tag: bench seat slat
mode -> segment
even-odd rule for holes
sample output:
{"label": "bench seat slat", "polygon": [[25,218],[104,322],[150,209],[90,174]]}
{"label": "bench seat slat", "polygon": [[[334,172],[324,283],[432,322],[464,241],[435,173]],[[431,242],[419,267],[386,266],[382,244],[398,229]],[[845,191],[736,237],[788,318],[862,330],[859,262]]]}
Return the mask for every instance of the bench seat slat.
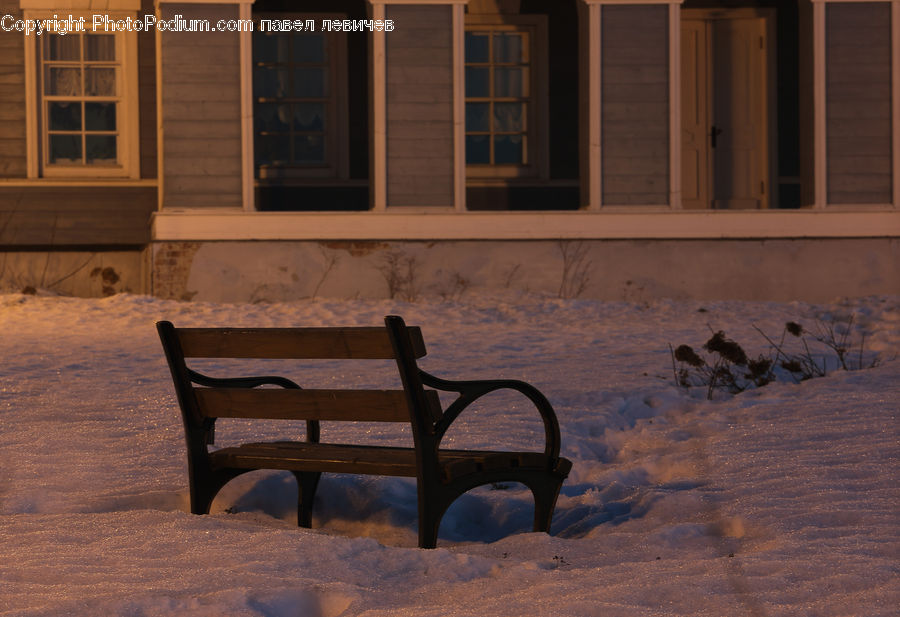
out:
{"label": "bench seat slat", "polygon": [[[412,477],[416,476],[415,450],[411,448],[294,442],[264,442],[224,448],[210,453],[210,459],[214,468],[262,469],[273,469],[295,471],[319,471],[335,473],[352,473]],[[490,451],[440,450],[439,463],[442,470],[442,480],[447,481],[471,473],[496,471],[513,468],[522,469],[548,470],[549,459],[544,453]]]}
{"label": "bench seat slat", "polygon": [[410,417],[406,395],[403,390],[292,389],[204,388],[195,386],[194,391],[200,412],[204,417],[356,421],[389,422],[410,422]]}
{"label": "bench seat slat", "polygon": [[[181,328],[176,331],[185,358],[253,358],[276,359],[393,359],[395,355],[388,333],[384,327],[346,327],[336,328]],[[409,334],[416,358],[425,357],[425,345],[419,327],[410,327]]]}

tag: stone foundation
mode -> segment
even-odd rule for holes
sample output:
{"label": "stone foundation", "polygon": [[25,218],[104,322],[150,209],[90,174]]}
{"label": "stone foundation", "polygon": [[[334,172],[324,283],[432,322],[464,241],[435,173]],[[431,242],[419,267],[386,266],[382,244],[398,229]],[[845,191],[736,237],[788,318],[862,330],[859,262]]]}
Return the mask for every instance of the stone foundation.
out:
{"label": "stone foundation", "polygon": [[42,290],[78,297],[102,297],[124,292],[140,294],[149,292],[148,273],[144,261],[144,251],[129,251],[12,251],[0,252],[0,291],[33,293]]}
{"label": "stone foundation", "polygon": [[661,298],[711,300],[722,299],[824,302],[837,297],[900,293],[900,241],[893,239],[802,239],[794,240],[654,240],[350,242],[283,241],[158,242],[151,245],[152,293],[159,297],[220,302],[274,302],[316,297],[341,298],[396,298],[406,300],[428,297],[456,299],[484,291],[531,291],[555,296],[638,302]]}

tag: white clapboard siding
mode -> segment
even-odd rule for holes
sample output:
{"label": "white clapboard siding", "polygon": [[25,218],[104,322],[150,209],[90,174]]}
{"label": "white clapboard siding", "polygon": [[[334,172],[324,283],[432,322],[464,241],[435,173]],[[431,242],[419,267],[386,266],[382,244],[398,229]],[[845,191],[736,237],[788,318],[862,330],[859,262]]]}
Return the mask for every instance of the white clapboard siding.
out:
{"label": "white clapboard siding", "polygon": [[892,199],[892,182],[891,26],[890,3],[848,3],[826,5],[826,93],[827,199],[830,204],[890,203]]}
{"label": "white clapboard siding", "polygon": [[601,15],[601,120],[602,202],[606,205],[648,204],[667,204],[669,200],[669,164],[668,9],[666,5],[604,6]]}
{"label": "white clapboard siding", "polygon": [[454,199],[452,23],[450,6],[397,5],[388,7],[387,17],[399,26],[386,37],[387,157],[387,206],[453,206]]}
{"label": "white clapboard siding", "polygon": [[[237,206],[242,205],[239,34],[223,32],[163,32],[161,49],[162,67],[163,166],[164,170],[163,207],[214,207]],[[208,19],[214,25],[218,19],[239,19],[237,6],[202,4],[161,4],[164,20],[180,15],[187,19]]]}
{"label": "white clapboard siding", "polygon": [[[20,32],[0,30],[0,178],[22,178],[26,176],[25,88],[24,45],[26,39]],[[0,0],[0,15],[11,14],[20,17],[17,0]],[[32,45],[35,37],[26,37]]]}

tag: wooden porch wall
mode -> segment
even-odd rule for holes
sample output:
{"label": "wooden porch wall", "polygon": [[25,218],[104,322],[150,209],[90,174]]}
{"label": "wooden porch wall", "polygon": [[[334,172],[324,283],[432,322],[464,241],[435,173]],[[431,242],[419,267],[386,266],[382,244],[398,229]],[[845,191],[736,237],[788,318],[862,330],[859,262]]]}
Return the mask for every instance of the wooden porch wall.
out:
{"label": "wooden porch wall", "polygon": [[[163,141],[163,207],[242,207],[239,33],[233,32],[163,32],[161,36]],[[171,20],[180,14],[185,20],[208,19],[212,26],[220,19],[239,19],[238,5],[194,4],[162,4],[162,19]]]}
{"label": "wooden porch wall", "polygon": [[[20,32],[6,32],[0,29],[0,178],[24,178],[26,174],[26,132],[25,101],[24,37]],[[16,0],[0,0],[0,16],[11,15],[17,19],[23,15]]]}
{"label": "wooden porch wall", "polygon": [[826,4],[826,94],[827,202],[833,204],[892,203],[891,3]]}
{"label": "wooden porch wall", "polygon": [[[138,32],[138,85],[139,107],[140,177],[145,179],[152,178],[157,178],[158,152],[157,129],[156,94],[156,61],[155,34],[153,30]],[[154,14],[154,0],[142,0],[139,18],[146,14]]]}
{"label": "wooden porch wall", "polygon": [[669,102],[668,5],[624,6],[602,6],[601,19],[601,102],[602,201],[604,205],[655,204],[665,205],[669,203]]}
{"label": "wooden porch wall", "polygon": [[5,187],[0,183],[0,247],[8,249],[13,247],[122,246],[146,245],[150,240],[150,218],[157,205],[156,187],[109,187],[105,186],[79,187]]}
{"label": "wooden porch wall", "polygon": [[[21,32],[0,30],[0,178],[25,178],[27,173],[25,73],[24,44],[26,40],[33,44],[37,37],[31,35],[26,39]],[[155,178],[157,154],[156,136],[155,49],[153,31],[138,33],[140,132],[141,178]],[[23,17],[17,0],[0,0],[0,15],[11,15],[17,19]],[[154,13],[153,0],[142,0],[142,13]]]}
{"label": "wooden porch wall", "polygon": [[451,6],[388,5],[385,18],[394,20],[397,29],[386,35],[387,113],[387,206],[452,206],[454,202],[453,52]]}
{"label": "wooden porch wall", "polygon": [[[24,43],[35,44],[36,36],[25,37],[21,32],[0,32],[0,248],[13,251],[18,247],[138,247],[150,241],[150,217],[157,204],[156,188],[151,186],[41,186],[39,178],[30,186],[3,186],[2,179],[25,180],[27,173],[25,66]],[[151,33],[139,35],[139,75],[141,158],[141,173],[144,178],[156,177],[155,63],[153,37]],[[11,15],[17,19],[23,17],[17,0],[0,0],[0,15]],[[153,11],[153,0],[143,0],[144,11]]]}

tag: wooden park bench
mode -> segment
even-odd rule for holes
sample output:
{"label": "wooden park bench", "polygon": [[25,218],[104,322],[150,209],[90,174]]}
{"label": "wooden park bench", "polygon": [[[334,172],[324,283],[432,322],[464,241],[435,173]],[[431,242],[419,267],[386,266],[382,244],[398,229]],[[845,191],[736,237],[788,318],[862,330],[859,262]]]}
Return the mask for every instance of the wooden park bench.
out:
{"label": "wooden park bench", "polygon": [[[559,457],[560,437],[556,415],[544,395],[527,383],[511,380],[450,381],[435,377],[418,368],[416,360],[427,353],[419,327],[407,327],[399,316],[386,316],[384,327],[284,328],[175,328],[168,320],[156,323],[172,375],[186,433],[191,512],[206,515],[216,494],[229,480],[250,470],[269,469],[292,471],[298,482],[298,525],[310,528],[315,493],[322,472],[413,477],[417,479],[419,547],[434,548],[442,515],[456,498],[476,486],[504,482],[520,482],[531,490],[535,499],[534,531],[548,531],[562,481],[572,466],[569,460]],[[198,373],[187,366],[184,358],[329,359],[396,359],[403,390],[304,389],[289,379],[274,376],[215,378]],[[543,421],[545,443],[544,452],[473,451],[440,449],[440,442],[451,424],[468,405],[487,393],[508,388],[522,393],[535,405]],[[306,440],[251,443],[211,450],[216,418],[254,418],[306,420]],[[414,448],[320,443],[320,421],[410,422]],[[458,397],[443,410],[435,389],[458,393]]]}

